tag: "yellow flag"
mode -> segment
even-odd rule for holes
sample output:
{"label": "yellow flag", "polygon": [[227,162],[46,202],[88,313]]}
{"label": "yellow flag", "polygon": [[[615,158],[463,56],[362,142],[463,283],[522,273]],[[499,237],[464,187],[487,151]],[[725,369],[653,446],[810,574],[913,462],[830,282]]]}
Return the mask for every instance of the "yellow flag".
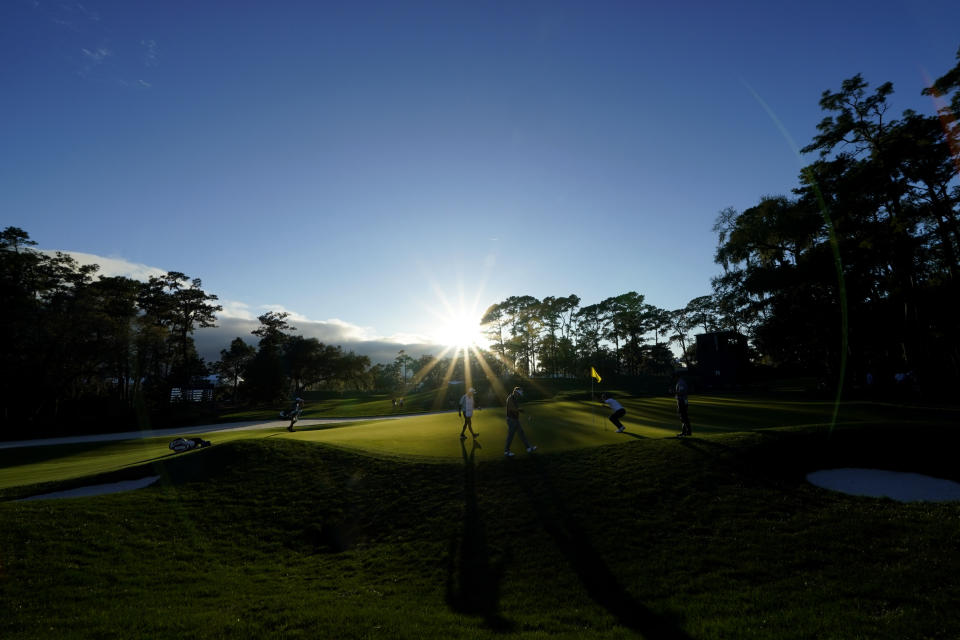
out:
{"label": "yellow flag", "polygon": [[597,382],[601,382],[602,380],[601,376],[599,375],[595,369],[591,365],[591,377],[597,381]]}

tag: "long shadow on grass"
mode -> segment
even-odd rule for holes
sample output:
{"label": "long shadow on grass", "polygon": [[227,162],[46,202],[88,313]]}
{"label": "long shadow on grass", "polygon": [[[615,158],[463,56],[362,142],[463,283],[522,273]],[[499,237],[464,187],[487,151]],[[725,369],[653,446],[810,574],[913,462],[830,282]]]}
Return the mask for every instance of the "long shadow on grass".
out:
{"label": "long shadow on grass", "polygon": [[[544,528],[554,539],[558,547],[578,576],[591,598],[615,617],[620,625],[640,634],[648,640],[690,640],[689,636],[679,629],[672,620],[655,613],[634,597],[621,585],[600,554],[591,543],[589,537],[569,510],[551,478],[543,461],[533,456],[530,465],[519,465],[515,466],[518,483],[528,496],[541,521]],[[523,471],[524,467],[533,469],[536,477],[532,478]]]}
{"label": "long shadow on grass", "polygon": [[680,443],[685,447],[700,453],[706,454],[714,454],[720,452],[728,452],[733,451],[733,447],[711,440],[700,438],[693,436],[679,438]]}
{"label": "long shadow on grass", "polygon": [[514,624],[499,614],[500,584],[504,573],[502,563],[492,564],[486,541],[485,530],[478,508],[476,492],[474,455],[479,445],[474,439],[468,456],[466,444],[461,440],[461,446],[465,467],[465,502],[463,532],[459,537],[455,533],[451,538],[449,550],[446,589],[446,603],[456,612],[482,616],[488,627],[495,631],[508,632]]}

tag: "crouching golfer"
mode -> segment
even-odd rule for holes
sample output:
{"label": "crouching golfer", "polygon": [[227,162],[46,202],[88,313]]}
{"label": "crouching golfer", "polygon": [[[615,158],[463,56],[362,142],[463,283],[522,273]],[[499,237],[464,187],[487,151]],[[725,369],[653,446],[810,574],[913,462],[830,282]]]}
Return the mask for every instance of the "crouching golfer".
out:
{"label": "crouching golfer", "polygon": [[475,392],[475,388],[470,388],[461,398],[459,402],[459,407],[458,416],[463,417],[464,421],[460,436],[461,441],[466,439],[465,431],[469,429],[472,437],[476,438],[480,435],[472,430],[472,417],[474,409],[480,409],[475,403],[474,396]]}
{"label": "crouching golfer", "polygon": [[623,406],[616,400],[606,393],[601,393],[601,401],[610,408],[613,413],[609,416],[609,420],[614,424],[617,433],[622,433],[625,429],[624,425],[619,420],[625,416],[626,412]]}
{"label": "crouching golfer", "polygon": [[507,396],[506,403],[506,419],[508,430],[505,447],[504,456],[513,458],[514,454],[510,450],[511,443],[514,435],[518,433],[528,452],[534,452],[537,447],[530,444],[525,435],[520,422],[520,413],[519,400],[522,395],[522,391],[519,387],[515,387],[510,395]]}

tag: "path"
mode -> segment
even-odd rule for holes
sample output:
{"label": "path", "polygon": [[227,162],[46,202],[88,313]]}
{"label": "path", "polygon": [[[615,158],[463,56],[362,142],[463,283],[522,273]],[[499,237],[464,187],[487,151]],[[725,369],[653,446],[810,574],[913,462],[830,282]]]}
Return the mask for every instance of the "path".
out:
{"label": "path", "polygon": [[[184,436],[194,434],[228,431],[250,430],[285,427],[289,425],[289,420],[262,420],[194,426],[176,428],[147,430],[79,436],[0,442],[0,449],[110,441],[141,439],[166,436]],[[317,419],[300,419],[297,424],[301,427],[375,420],[389,420],[409,418],[440,413],[448,413],[453,411],[440,411],[399,415]]]}

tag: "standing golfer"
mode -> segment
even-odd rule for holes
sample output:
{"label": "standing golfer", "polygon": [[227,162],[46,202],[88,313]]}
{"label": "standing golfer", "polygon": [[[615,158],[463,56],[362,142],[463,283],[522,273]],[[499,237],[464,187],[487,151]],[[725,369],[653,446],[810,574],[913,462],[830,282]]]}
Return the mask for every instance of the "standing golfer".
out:
{"label": "standing golfer", "polygon": [[626,413],[624,407],[607,393],[601,393],[601,401],[612,410],[612,414],[609,416],[609,420],[614,424],[617,433],[622,433],[625,429],[624,425],[620,422],[620,418],[624,417]]}
{"label": "standing golfer", "polygon": [[676,383],[675,390],[678,414],[681,422],[681,432],[677,435],[680,437],[691,436],[692,432],[690,422],[688,415],[688,387],[684,378],[679,376]]}
{"label": "standing golfer", "polygon": [[522,396],[522,391],[519,387],[515,387],[512,392],[506,399],[506,419],[508,430],[505,447],[504,455],[508,457],[512,457],[515,455],[510,450],[511,442],[517,432],[525,446],[528,453],[535,451],[537,447],[530,444],[525,435],[520,422],[520,413],[519,400]]}
{"label": "standing golfer", "polygon": [[296,397],[291,407],[288,411],[281,413],[281,416],[291,421],[287,429],[288,431],[293,432],[294,430],[293,426],[298,421],[303,408],[304,402],[302,398]]}
{"label": "standing golfer", "polygon": [[474,409],[480,409],[475,403],[474,395],[475,393],[475,388],[471,388],[460,398],[459,405],[458,416],[462,416],[464,421],[460,436],[461,441],[466,439],[465,431],[469,429],[472,437],[476,438],[480,435],[472,430],[472,417]]}

